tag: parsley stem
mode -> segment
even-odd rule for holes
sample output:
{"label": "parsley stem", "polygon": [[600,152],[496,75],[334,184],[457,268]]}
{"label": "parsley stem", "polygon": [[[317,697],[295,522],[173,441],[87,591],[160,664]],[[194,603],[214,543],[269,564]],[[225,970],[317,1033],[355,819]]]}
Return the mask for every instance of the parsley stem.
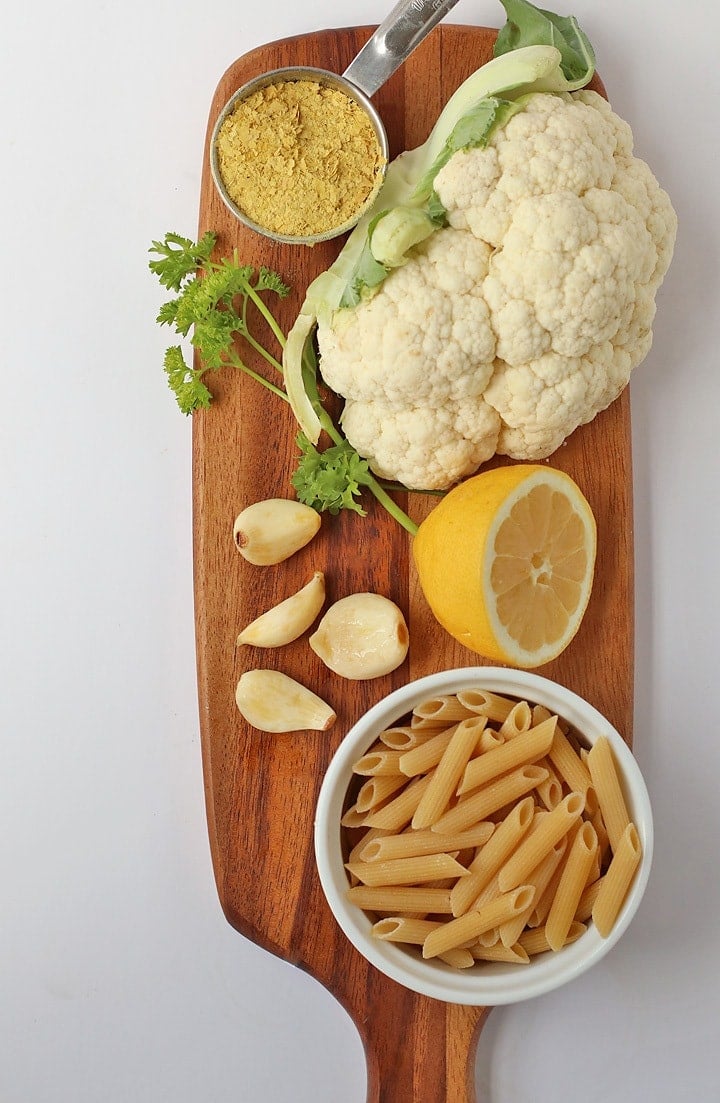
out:
{"label": "parsley stem", "polygon": [[285,348],[285,336],[276,321],[274,317],[252,285],[248,282],[247,287],[247,294],[267,323],[279,343],[281,348]]}
{"label": "parsley stem", "polygon": [[283,376],[283,368],[279,361],[268,352],[251,334],[246,328],[243,333],[243,337],[248,344],[258,353],[274,368]]}
{"label": "parsley stem", "polygon": [[380,485],[374,477],[370,476],[364,484],[377,500],[395,520],[413,536],[417,535],[419,526],[398,506],[384,489]]}
{"label": "parsley stem", "polygon": [[407,487],[400,483],[392,481],[379,479],[378,482],[383,489],[390,491],[429,495],[433,496],[442,497],[448,492],[446,490],[415,488]]}
{"label": "parsley stem", "polygon": [[249,367],[235,354],[231,354],[228,360],[228,364],[240,370],[271,391],[286,402],[289,402],[287,394],[280,388]]}

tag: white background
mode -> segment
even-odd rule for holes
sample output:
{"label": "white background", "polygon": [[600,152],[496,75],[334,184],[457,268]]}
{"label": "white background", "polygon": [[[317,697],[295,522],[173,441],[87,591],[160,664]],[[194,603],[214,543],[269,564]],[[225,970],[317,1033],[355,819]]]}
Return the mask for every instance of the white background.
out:
{"label": "white background", "polygon": [[[153,0],[44,2],[6,5],[0,47],[0,193],[2,197],[0,503],[0,1097],[1,1103],[193,1102],[362,1103],[365,1097],[364,1057],[354,1027],[336,1002],[307,976],[244,941],[223,919],[215,895],[205,826],[195,686],[191,576],[190,431],[165,386],[161,365],[165,336],[153,323],[162,296],[146,269],[148,243],[169,229],[195,234],[201,154],[210,99],[221,74],[236,57],[268,40],[330,26],[379,21],[386,11],[381,1],[338,0],[188,3]],[[720,315],[717,276],[720,195],[718,14],[708,0],[573,0],[573,8],[592,39],[614,107],[633,124],[637,148],[672,195],[681,223],[675,259],[660,296],[653,351],[633,379],[637,584],[636,752],[653,798],[657,833],[654,872],[637,920],[615,951],[585,977],[553,995],[493,1012],[480,1042],[476,1081],[482,1103],[544,1103],[575,1096],[578,1082],[587,1103],[705,1103],[720,1098],[716,964],[720,948],[718,668],[718,449]],[[498,25],[503,14],[497,0],[460,0],[451,20]]]}

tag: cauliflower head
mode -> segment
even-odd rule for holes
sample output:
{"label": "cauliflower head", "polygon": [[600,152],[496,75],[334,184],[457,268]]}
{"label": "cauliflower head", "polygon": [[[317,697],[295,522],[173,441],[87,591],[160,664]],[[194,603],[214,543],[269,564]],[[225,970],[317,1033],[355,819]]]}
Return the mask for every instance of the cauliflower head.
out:
{"label": "cauliflower head", "polygon": [[619,395],[651,346],[656,293],[671,261],[677,221],[668,197],[644,162],[634,156],[631,130],[594,91],[574,93],[537,94],[483,147],[456,152],[435,178],[435,190],[447,214],[447,225],[410,251],[408,262],[392,271],[372,298],[319,322],[318,337],[322,374],[327,384],[346,399],[342,422],[347,438],[377,474],[419,489],[443,489],[471,473],[497,452],[526,461],[548,457],[575,428],[590,421]]}

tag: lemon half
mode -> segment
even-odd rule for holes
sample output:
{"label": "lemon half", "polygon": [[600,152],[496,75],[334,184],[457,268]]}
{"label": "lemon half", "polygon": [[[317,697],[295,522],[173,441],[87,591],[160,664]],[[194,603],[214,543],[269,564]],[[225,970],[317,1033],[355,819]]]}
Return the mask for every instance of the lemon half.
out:
{"label": "lemon half", "polygon": [[470,649],[498,662],[526,668],[542,665],[559,655],[575,636],[584,615],[592,589],[596,552],[596,524],[590,505],[569,475],[548,466],[519,464],[500,467],[475,476],[450,491],[421,524],[413,548],[421,587],[436,619],[452,635]]}

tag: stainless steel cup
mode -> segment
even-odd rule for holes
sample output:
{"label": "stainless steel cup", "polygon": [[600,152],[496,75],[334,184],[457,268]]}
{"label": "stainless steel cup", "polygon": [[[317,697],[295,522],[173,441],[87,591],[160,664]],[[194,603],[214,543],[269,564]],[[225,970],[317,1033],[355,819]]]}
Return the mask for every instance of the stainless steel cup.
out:
{"label": "stainless steel cup", "polygon": [[[251,229],[276,241],[294,244],[313,245],[345,233],[353,227],[372,204],[382,184],[389,155],[387,135],[382,120],[370,98],[391,76],[455,4],[458,0],[400,0],[341,76],[316,67],[289,67],[272,70],[252,79],[235,92],[223,108],[213,128],[210,145],[210,164],[213,180],[220,197],[238,220]],[[239,102],[268,85],[294,80],[309,80],[342,91],[365,111],[375,132],[383,160],[383,168],[370,195],[350,220],[321,234],[302,236],[289,236],[275,233],[257,224],[246,215],[229,196],[219,170],[217,151],[217,141],[220,127]]]}

